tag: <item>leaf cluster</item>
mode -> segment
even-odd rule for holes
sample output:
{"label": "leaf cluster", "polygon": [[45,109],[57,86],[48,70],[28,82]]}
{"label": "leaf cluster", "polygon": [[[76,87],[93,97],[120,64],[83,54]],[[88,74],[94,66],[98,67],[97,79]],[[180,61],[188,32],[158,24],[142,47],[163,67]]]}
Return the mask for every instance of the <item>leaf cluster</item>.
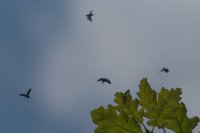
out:
{"label": "leaf cluster", "polygon": [[174,131],[176,133],[192,133],[192,131],[197,125],[200,120],[197,116],[190,118],[187,115],[187,110],[184,103],[181,100],[181,95],[182,93],[180,88],[173,88],[169,90],[165,88],[161,88],[160,92],[156,93],[156,91],[152,89],[147,80],[147,78],[145,78],[140,81],[139,87],[140,89],[137,94],[138,98],[132,98],[130,92],[126,93],[118,92],[115,93],[115,97],[114,102],[117,104],[115,105],[108,104],[107,108],[102,107],[102,106],[98,108],[91,111],[91,116],[93,121],[97,126],[94,132],[97,133],[153,133],[155,128],[155,127],[162,130],[166,133],[166,129]]}

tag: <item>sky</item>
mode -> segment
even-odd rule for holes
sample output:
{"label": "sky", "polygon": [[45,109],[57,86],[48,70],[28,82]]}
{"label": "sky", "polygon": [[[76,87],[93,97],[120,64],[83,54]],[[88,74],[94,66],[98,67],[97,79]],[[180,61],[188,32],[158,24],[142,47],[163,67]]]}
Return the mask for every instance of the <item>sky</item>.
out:
{"label": "sky", "polygon": [[[154,90],[159,91],[163,86],[169,89],[178,87],[182,88],[182,101],[186,104],[188,116],[200,116],[199,95],[200,56],[199,49],[200,18],[199,9],[200,2],[197,0],[169,0],[165,1],[157,0],[81,0],[45,0],[41,1],[37,0],[33,1],[29,0],[0,0],[0,7],[0,103],[0,132],[5,133],[47,133],[92,133],[95,127],[90,116],[90,111],[102,105],[106,107],[107,104],[113,103],[114,93],[117,91],[124,91],[130,88],[132,96],[136,97],[135,93],[139,90],[138,84],[142,78],[146,77]],[[99,77],[108,77],[111,81],[113,85],[102,84],[95,82]],[[25,92],[32,87],[31,98],[29,100],[19,97],[19,93]],[[94,13],[93,22],[88,22],[85,16],[92,9]],[[162,67],[167,67],[171,70],[168,74],[158,73]],[[195,128],[194,133],[198,132],[200,128],[199,126]]]}

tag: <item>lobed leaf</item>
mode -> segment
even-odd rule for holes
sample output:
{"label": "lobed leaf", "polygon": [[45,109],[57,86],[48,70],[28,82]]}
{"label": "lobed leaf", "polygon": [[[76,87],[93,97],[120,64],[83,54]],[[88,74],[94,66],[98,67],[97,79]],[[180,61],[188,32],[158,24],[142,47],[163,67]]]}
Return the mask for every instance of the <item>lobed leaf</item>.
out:
{"label": "lobed leaf", "polygon": [[[153,133],[155,127],[162,128],[166,132],[164,128],[168,128],[176,133],[192,133],[192,131],[199,122],[199,118],[195,116],[196,117],[189,118],[187,115],[187,110],[185,106],[181,101],[181,95],[182,93],[180,88],[173,88],[169,90],[163,87],[159,93],[153,90],[147,81],[147,78],[145,78],[139,83],[140,90],[137,94],[139,98],[132,99],[132,97],[129,90],[125,93],[119,92],[115,93],[115,97],[114,102],[117,104],[114,106],[109,104],[105,110],[102,106],[98,108],[91,111],[92,120],[97,126],[94,133],[142,133],[141,124],[146,133]],[[153,127],[151,131],[147,129],[144,123],[144,117],[147,118],[147,125]]]}
{"label": "lobed leaf", "polygon": [[185,107],[184,103],[181,103],[182,107],[182,108],[178,110],[174,113],[175,115],[175,117],[174,118],[166,119],[166,123],[165,127],[174,131],[177,133],[192,133],[192,131],[198,123],[200,121],[198,117],[194,116],[196,117],[189,118],[186,113],[187,113],[186,107]]}
{"label": "lobed leaf", "polygon": [[154,107],[156,104],[157,99],[156,94],[157,93],[153,90],[151,88],[148,82],[147,83],[147,78],[143,78],[145,79],[141,80],[139,85],[140,89],[140,90],[137,94],[140,100],[139,101],[140,105],[143,107],[145,108],[143,109],[151,110],[153,106]]}
{"label": "lobed leaf", "polygon": [[144,116],[148,119],[147,123],[148,125],[153,127],[152,131],[153,131],[155,126],[159,128],[167,128],[172,130],[176,132],[177,133],[192,133],[192,129],[196,126],[199,121],[199,117],[194,117],[190,119],[187,117],[186,112],[187,112],[184,104],[180,102],[181,98],[180,96],[182,93],[180,88],[173,89],[168,90],[163,87],[160,92],[156,95],[155,91],[151,89],[150,85],[148,84],[147,79],[143,79],[140,83],[140,92],[137,93],[139,98],[139,104],[143,107],[145,111]]}
{"label": "lobed leaf", "polygon": [[129,94],[131,93],[129,93],[125,95],[125,94],[121,92],[117,92],[115,95],[115,97],[114,102],[118,105],[115,107],[119,110],[117,111],[123,111],[127,113],[137,121],[137,122],[142,123],[143,121],[144,110],[141,107],[139,110],[139,101],[140,100],[136,99],[133,100],[131,95]]}
{"label": "lobed leaf", "polygon": [[102,106],[92,111],[91,112],[92,119],[95,124],[99,126],[95,129],[95,133],[142,133],[141,127],[140,126],[134,118],[129,116],[126,112],[122,111],[121,112],[117,112],[116,107],[112,106],[113,105],[108,105],[107,109],[104,109]]}

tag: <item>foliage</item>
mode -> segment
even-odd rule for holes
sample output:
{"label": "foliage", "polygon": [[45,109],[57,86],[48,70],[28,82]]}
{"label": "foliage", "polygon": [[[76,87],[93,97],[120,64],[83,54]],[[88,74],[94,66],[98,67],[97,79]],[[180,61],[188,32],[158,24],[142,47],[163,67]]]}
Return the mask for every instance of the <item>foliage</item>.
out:
{"label": "foliage", "polygon": [[138,98],[133,99],[130,92],[126,93],[118,92],[115,93],[115,97],[114,101],[117,105],[108,105],[107,108],[102,107],[102,106],[98,108],[91,111],[91,116],[93,121],[97,126],[94,133],[142,133],[144,132],[149,133],[153,133],[155,128],[156,127],[166,132],[165,128],[171,130],[177,133],[192,133],[192,131],[198,123],[200,121],[198,117],[194,117],[190,118],[187,115],[187,110],[183,102],[181,102],[181,98],[180,96],[182,93],[180,88],[173,88],[169,90],[163,87],[159,93],[156,93],[150,86],[145,77],[144,79],[140,81],[139,87],[140,89],[137,94]]}

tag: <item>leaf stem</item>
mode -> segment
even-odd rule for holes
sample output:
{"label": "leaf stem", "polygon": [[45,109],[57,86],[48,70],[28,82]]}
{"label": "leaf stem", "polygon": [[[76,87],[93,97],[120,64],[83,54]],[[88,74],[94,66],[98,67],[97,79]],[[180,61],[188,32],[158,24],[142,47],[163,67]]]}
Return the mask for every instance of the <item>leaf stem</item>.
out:
{"label": "leaf stem", "polygon": [[155,127],[155,125],[154,125],[151,131],[151,133],[153,133],[153,131]]}
{"label": "leaf stem", "polygon": [[167,133],[164,127],[162,128],[164,132],[165,133]]}

